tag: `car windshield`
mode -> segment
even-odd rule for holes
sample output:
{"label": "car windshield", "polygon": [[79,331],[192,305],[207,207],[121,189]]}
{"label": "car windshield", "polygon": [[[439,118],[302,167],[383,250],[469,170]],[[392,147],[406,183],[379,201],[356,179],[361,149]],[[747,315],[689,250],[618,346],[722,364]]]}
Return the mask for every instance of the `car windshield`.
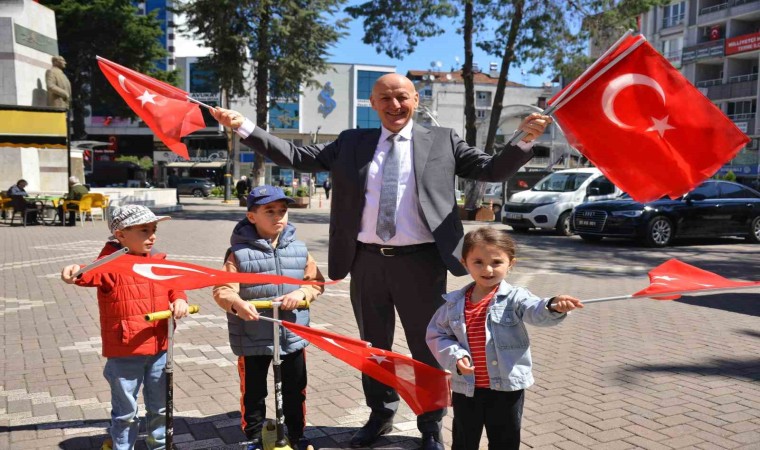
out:
{"label": "car windshield", "polygon": [[531,190],[534,191],[559,192],[571,192],[579,189],[583,182],[589,178],[592,174],[590,173],[563,173],[557,172],[546,177],[539,181]]}

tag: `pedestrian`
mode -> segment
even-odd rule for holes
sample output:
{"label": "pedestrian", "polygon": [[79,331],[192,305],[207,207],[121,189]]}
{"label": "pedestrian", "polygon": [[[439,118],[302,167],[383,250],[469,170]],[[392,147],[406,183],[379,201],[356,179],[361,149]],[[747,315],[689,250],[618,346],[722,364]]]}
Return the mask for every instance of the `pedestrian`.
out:
{"label": "pedestrian", "polygon": [[176,195],[176,204],[180,206],[180,197],[178,185],[180,180],[178,176],[175,171],[172,171],[168,177],[167,182],[169,188],[174,188]]}
{"label": "pedestrian", "polygon": [[431,351],[443,368],[452,372],[453,438],[452,450],[478,450],[484,425],[488,438],[488,450],[503,450],[518,449],[520,445],[520,431],[524,400],[524,390],[534,383],[528,334],[523,322],[538,326],[553,326],[562,322],[570,311],[583,306],[579,299],[566,295],[560,295],[550,298],[539,298],[524,288],[510,285],[504,280],[515,264],[516,244],[505,231],[484,227],[468,232],[464,239],[461,262],[468,270],[474,281],[461,289],[444,295],[445,304],[438,309],[427,328],[426,340]]}
{"label": "pedestrian", "polygon": [[[89,193],[89,189],[81,183],[77,176],[71,176],[68,181],[69,187],[68,193],[58,207],[58,213],[61,220],[61,225],[74,226],[76,221],[76,211],[78,211],[79,207],[78,203],[68,203],[68,201],[79,201],[85,194]],[[66,203],[66,209],[69,210],[68,220],[64,220],[63,203]]]}
{"label": "pedestrian", "polygon": [[327,180],[326,178],[323,184],[323,188],[325,192],[325,196],[329,201],[330,196],[331,184],[329,178]]}
{"label": "pedestrian", "polygon": [[[523,120],[518,128],[528,134],[516,145],[508,145],[497,155],[491,156],[469,145],[451,129],[438,127],[428,129],[414,123],[412,117],[419,103],[419,95],[410,79],[398,74],[387,74],[377,78],[370,96],[370,104],[380,117],[381,129],[353,129],[342,132],[334,142],[299,147],[269,134],[236,111],[216,108],[211,113],[220,123],[235,130],[245,144],[282,167],[291,167],[304,172],[330,171],[336,187],[331,209],[328,263],[330,279],[340,279],[351,273],[351,301],[361,338],[382,349],[392,349],[396,310],[400,317],[413,359],[435,366],[437,362],[426,346],[424,332],[431,317],[443,301],[441,296],[445,293],[447,269],[459,277],[466,273],[456,254],[464,231],[457,213],[454,189],[454,176],[496,182],[506,180],[533,156],[531,141],[543,133],[552,118],[534,113]],[[350,440],[351,447],[366,447],[391,429],[400,399],[395,390],[363,374],[363,387],[367,404],[371,409],[370,419]],[[417,426],[422,435],[424,450],[442,450],[441,429],[445,408],[417,416]]]}
{"label": "pedestrian", "polygon": [[[270,322],[257,322],[259,315],[272,316],[272,310],[259,311],[247,301],[258,299],[272,299],[282,303],[280,319],[302,325],[309,325],[309,309],[297,309],[298,303],[303,300],[311,302],[324,291],[323,287],[311,285],[247,284],[229,283],[214,287],[213,298],[227,313],[230,344],[233,352],[238,358],[238,371],[240,375],[242,428],[249,442],[247,450],[263,450],[261,433],[266,414],[267,372],[273,358],[273,328]],[[231,246],[225,259],[224,270],[230,272],[246,272],[283,275],[307,281],[325,281],[303,241],[296,240],[295,227],[288,223],[288,204],[295,202],[278,187],[263,185],[254,188],[247,198],[248,211],[245,218],[237,223],[230,238]],[[307,376],[304,350],[309,342],[281,327],[280,350],[282,358],[282,382],[283,406],[287,435],[294,449],[305,450],[310,442],[304,437],[305,419],[305,395]]]}
{"label": "pedestrian", "polygon": [[[248,187],[247,178],[244,174],[238,181],[235,186],[236,193],[238,198],[241,202],[241,203],[245,200],[248,193]],[[245,205],[240,205],[243,206]]]}
{"label": "pedestrian", "polygon": [[[164,322],[146,322],[144,314],[170,309],[175,319],[180,319],[189,314],[185,291],[168,288],[151,281],[121,273],[83,274],[78,277],[73,276],[80,268],[79,264],[63,267],[61,278],[65,283],[88,287],[97,287],[97,294],[101,328],[102,354],[107,359],[103,373],[110,386],[111,394],[111,425],[109,433],[113,450],[133,450],[137,439],[139,427],[137,397],[142,384],[145,404],[147,429],[146,445],[150,449],[163,449],[165,445],[166,382],[163,370],[166,362],[167,328]],[[128,205],[114,208],[109,224],[112,235],[100,252],[99,259],[126,247],[131,255],[143,257],[147,263],[163,261],[167,255],[155,252],[157,223],[171,218],[166,216],[156,216],[147,207],[140,205]]]}

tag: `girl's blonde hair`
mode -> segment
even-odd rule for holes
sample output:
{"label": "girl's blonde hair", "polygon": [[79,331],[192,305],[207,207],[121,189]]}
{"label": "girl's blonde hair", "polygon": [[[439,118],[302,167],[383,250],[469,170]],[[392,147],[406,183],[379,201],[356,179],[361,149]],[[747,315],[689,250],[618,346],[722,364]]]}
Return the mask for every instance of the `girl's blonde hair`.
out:
{"label": "girl's blonde hair", "polygon": [[516,243],[506,231],[500,230],[490,227],[482,227],[469,232],[465,235],[462,250],[462,258],[466,259],[473,247],[477,245],[492,245],[502,250],[509,256],[510,260],[514,259],[516,254]]}

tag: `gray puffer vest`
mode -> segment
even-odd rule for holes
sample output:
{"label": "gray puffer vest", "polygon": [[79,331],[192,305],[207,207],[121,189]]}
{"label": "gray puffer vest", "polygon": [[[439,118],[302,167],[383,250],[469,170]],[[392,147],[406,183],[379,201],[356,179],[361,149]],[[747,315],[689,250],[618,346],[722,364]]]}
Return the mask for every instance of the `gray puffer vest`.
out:
{"label": "gray puffer vest", "polygon": [[[303,279],[308,253],[307,247],[303,242],[295,240],[295,228],[289,223],[281,234],[276,248],[272,248],[269,241],[259,237],[255,228],[247,219],[243,219],[236,226],[231,237],[231,250],[235,256],[240,272],[281,275],[297,279]],[[273,355],[273,325],[265,321],[245,321],[235,315],[227,313],[230,345],[236,356]],[[298,289],[301,285],[249,284],[240,284],[240,297],[245,300],[272,299]],[[295,352],[307,346],[309,342],[280,326],[280,354],[283,355]],[[280,319],[302,325],[309,325],[309,309],[298,309],[291,311],[280,311]],[[263,316],[272,318],[272,309],[258,311]]]}

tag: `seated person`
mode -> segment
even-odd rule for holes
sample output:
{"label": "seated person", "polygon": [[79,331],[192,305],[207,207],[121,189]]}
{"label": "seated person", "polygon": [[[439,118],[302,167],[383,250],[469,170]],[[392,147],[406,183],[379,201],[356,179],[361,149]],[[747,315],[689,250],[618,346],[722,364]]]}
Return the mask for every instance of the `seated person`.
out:
{"label": "seated person", "polygon": [[28,184],[27,180],[21,179],[17,181],[17,183],[13,185],[8,189],[7,193],[8,197],[12,197],[16,196],[27,197],[28,195],[25,190],[25,188]]}
{"label": "seated person", "polygon": [[64,200],[58,207],[59,218],[61,216],[61,224],[64,225],[63,207],[63,203],[66,203],[66,207],[69,211],[69,216],[66,225],[69,226],[74,226],[76,219],[76,212],[78,209],[78,204],[74,203],[68,203],[67,200],[80,200],[85,194],[89,193],[89,189],[81,183],[77,176],[71,176],[69,179],[69,191]]}
{"label": "seated person", "polygon": [[[11,205],[15,211],[19,211],[25,214],[27,209],[31,208],[38,209],[38,204],[33,200],[25,198],[29,196],[25,189],[28,184],[27,180],[21,179],[9,188],[6,195],[11,198]],[[27,218],[32,222],[36,222],[37,218],[36,214],[28,213],[32,217]]]}

